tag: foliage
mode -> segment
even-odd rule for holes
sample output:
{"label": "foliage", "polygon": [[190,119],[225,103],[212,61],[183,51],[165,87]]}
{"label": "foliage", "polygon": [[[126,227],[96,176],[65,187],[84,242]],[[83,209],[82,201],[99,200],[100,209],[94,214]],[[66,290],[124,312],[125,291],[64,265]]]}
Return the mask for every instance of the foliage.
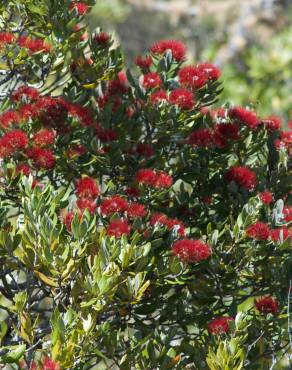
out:
{"label": "foliage", "polygon": [[219,69],[208,62],[187,68],[183,66],[186,49],[183,44],[174,40],[159,42],[151,46],[151,57],[135,60],[140,70],[138,77],[129,70],[123,73],[123,55],[119,48],[113,49],[110,35],[98,29],[86,33],[86,14],[95,1],[80,2],[45,0],[7,1],[0,5],[2,30],[0,36],[1,80],[2,92],[0,123],[1,188],[0,235],[0,318],[1,363],[15,368],[48,369],[141,369],[260,369],[277,364],[290,350],[291,230],[291,132],[282,132],[279,117],[261,117],[251,109],[226,105],[220,109],[213,108],[222,90]]}

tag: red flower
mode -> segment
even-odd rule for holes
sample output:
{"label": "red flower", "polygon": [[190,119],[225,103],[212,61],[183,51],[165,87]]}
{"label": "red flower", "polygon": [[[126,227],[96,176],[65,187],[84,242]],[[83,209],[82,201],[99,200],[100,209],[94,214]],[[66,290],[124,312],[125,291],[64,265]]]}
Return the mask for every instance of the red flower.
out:
{"label": "red flower", "polygon": [[85,107],[83,107],[77,104],[72,104],[67,102],[63,102],[63,104],[68,111],[68,112],[71,116],[75,117],[79,120],[82,125],[87,126],[91,126],[93,123],[93,121],[91,113],[89,109]]}
{"label": "red flower", "polygon": [[6,158],[13,154],[13,150],[8,146],[7,145],[5,142],[6,141],[1,139],[3,138],[0,138],[0,158]]}
{"label": "red flower", "polygon": [[49,129],[42,129],[36,133],[33,137],[33,141],[35,145],[43,147],[53,144],[55,141],[56,135],[54,131]]}
{"label": "red flower", "polygon": [[12,124],[18,124],[21,119],[19,113],[11,110],[11,111],[4,112],[1,116],[0,114],[0,125],[4,128],[6,128]]}
{"label": "red flower", "polygon": [[96,201],[91,198],[79,198],[76,203],[77,207],[82,211],[83,211],[86,209],[92,214],[94,213],[97,207],[96,202]]}
{"label": "red flower", "polygon": [[42,362],[42,366],[43,366],[42,370],[59,370],[60,368],[59,364],[51,359],[47,357],[45,357]]}
{"label": "red flower", "polygon": [[13,154],[19,150],[23,149],[27,146],[28,142],[28,138],[26,134],[21,130],[14,130],[7,133],[0,138],[0,152],[2,157],[6,157]]}
{"label": "red flower", "polygon": [[78,16],[82,16],[86,14],[88,12],[89,8],[85,3],[81,2],[78,2],[74,1],[70,4],[69,9],[70,10],[76,9]]}
{"label": "red flower", "polygon": [[150,102],[153,104],[158,104],[162,102],[167,102],[168,100],[168,98],[166,92],[163,90],[157,90],[159,91],[152,92],[150,96]]}
{"label": "red flower", "polygon": [[133,197],[138,197],[140,194],[139,190],[136,188],[130,187],[132,188],[127,188],[125,192],[128,196]]}
{"label": "red flower", "polygon": [[[50,112],[50,109],[54,108],[58,111],[53,113],[60,115],[59,114],[64,112],[64,107],[66,110],[67,106],[64,104],[66,103],[64,99],[61,98],[57,99],[59,98],[56,99],[49,96],[41,96],[37,101],[35,106],[35,110],[36,109],[40,111],[45,111],[46,113]],[[53,117],[56,118],[58,117]]]}
{"label": "red flower", "polygon": [[212,253],[211,249],[209,245],[199,240],[186,239],[182,239],[174,243],[172,250],[175,255],[183,262],[188,263],[194,263],[202,261],[208,259]]}
{"label": "red flower", "polygon": [[228,113],[226,109],[222,108],[217,108],[210,112],[210,113],[212,117],[213,118],[219,120],[217,119],[222,119],[226,118],[227,113]]}
{"label": "red flower", "polygon": [[28,177],[31,172],[31,169],[27,164],[23,163],[19,163],[16,168],[16,173],[20,173],[23,174],[23,175]]}
{"label": "red flower", "polygon": [[218,317],[212,320],[208,325],[208,330],[210,333],[215,335],[228,333],[229,331],[229,323],[234,320],[232,317],[227,317],[229,316],[225,317]]}
{"label": "red flower", "polygon": [[22,149],[26,147],[28,143],[28,138],[26,134],[26,133],[21,130],[14,130],[7,133],[1,138],[6,144],[8,146],[14,150]]}
{"label": "red flower", "polygon": [[21,117],[21,121],[28,121],[29,119],[33,119],[39,117],[40,113],[35,103],[27,103],[29,104],[25,104],[20,107],[18,112],[20,117]]}
{"label": "red flower", "polygon": [[276,229],[272,229],[270,232],[271,239],[275,242],[280,242],[281,240],[285,241],[289,236],[290,238],[292,237],[292,233],[290,232],[286,226],[283,226]]}
{"label": "red flower", "polygon": [[271,204],[272,203],[274,199],[273,197],[273,193],[272,193],[268,191],[264,191],[259,194],[259,196],[262,202],[263,203],[267,205]]}
{"label": "red flower", "polygon": [[265,296],[263,297],[262,297],[257,300],[255,300],[255,304],[256,308],[260,313],[265,314],[271,313],[275,315],[279,310],[279,306],[278,302],[274,297],[270,296]]}
{"label": "red flower", "polygon": [[167,216],[163,214],[159,213],[154,213],[156,214],[153,214],[150,220],[150,224],[151,226],[155,226],[157,223],[161,223],[160,224],[165,226],[167,221]]}
{"label": "red flower", "polygon": [[117,78],[110,81],[109,80],[108,88],[108,92],[109,96],[118,95],[123,95],[127,93],[128,91],[128,81],[126,75],[123,73],[125,72],[120,72]]}
{"label": "red flower", "polygon": [[292,221],[292,206],[286,206],[288,207],[284,207],[283,212],[284,217],[284,221],[288,223],[288,222]]}
{"label": "red flower", "polygon": [[227,181],[229,182],[233,181],[237,183],[240,186],[248,190],[250,190],[254,189],[257,183],[257,179],[256,174],[247,167],[242,166],[244,167],[233,167],[227,171],[226,176]]}
{"label": "red flower", "polygon": [[246,232],[248,236],[254,239],[262,241],[268,240],[268,239],[270,235],[270,230],[268,225],[262,222],[257,222],[248,227],[248,228]]}
{"label": "red flower", "polygon": [[274,145],[275,143],[275,146],[278,150],[282,148],[288,148],[292,146],[292,131],[287,131],[283,132],[280,132],[280,139],[275,140]]}
{"label": "red flower", "polygon": [[251,130],[255,130],[258,126],[260,122],[257,117],[257,114],[253,111],[248,110],[242,107],[232,107],[228,112],[229,117],[236,120],[240,123],[245,125],[251,129]]}
{"label": "red flower", "polygon": [[13,101],[17,102],[24,98],[24,97],[30,100],[35,100],[39,98],[39,94],[38,90],[32,87],[24,86],[20,86],[16,91],[12,93],[11,98]]}
{"label": "red flower", "polygon": [[153,147],[149,144],[145,143],[141,143],[137,144],[135,151],[137,154],[146,157],[151,157],[154,153]]}
{"label": "red flower", "polygon": [[93,199],[99,196],[100,192],[100,190],[97,184],[96,180],[90,177],[87,176],[77,180],[75,187],[77,196],[81,198],[88,198]]}
{"label": "red flower", "polygon": [[226,142],[231,141],[229,140],[236,141],[240,139],[240,137],[239,133],[240,129],[239,125],[235,124],[227,124],[219,123],[221,124],[216,124],[214,128],[214,133],[213,137],[214,143],[217,147],[223,148],[226,144]]}
{"label": "red flower", "polygon": [[221,73],[221,72],[218,67],[217,68],[214,64],[205,62],[206,63],[201,63],[197,65],[198,70],[206,76],[208,80],[214,81],[218,79],[220,77]]}
{"label": "red flower", "polygon": [[30,366],[30,370],[37,370],[37,365],[35,361],[32,361],[31,365]]}
{"label": "red flower", "polygon": [[270,132],[278,130],[282,129],[281,128],[282,123],[281,122],[281,118],[276,116],[269,116],[262,120],[263,125],[264,124],[266,129]]}
{"label": "red flower", "polygon": [[152,187],[159,188],[167,188],[171,186],[173,182],[173,180],[171,176],[162,171],[157,171],[150,169],[142,169],[137,172],[135,179],[138,183],[148,185]]}
{"label": "red flower", "polygon": [[213,81],[217,80],[220,76],[220,71],[217,67],[212,64],[208,63],[202,63],[196,66],[186,66],[180,69],[178,73],[179,81],[182,85],[189,87],[198,89],[205,85],[209,80]]}
{"label": "red flower", "polygon": [[55,165],[55,159],[54,155],[51,150],[49,150],[41,148],[33,148],[27,152],[28,156],[32,159],[37,168],[50,169],[54,167]]}
{"label": "red flower", "polygon": [[156,178],[156,174],[154,170],[150,169],[140,169],[137,173],[135,179],[138,183],[142,184],[151,185],[153,186],[154,183]]}
{"label": "red flower", "polygon": [[99,32],[101,33],[96,34],[93,39],[96,43],[101,45],[103,46],[108,44],[111,38],[111,37],[108,33],[104,32]]}
{"label": "red flower", "polygon": [[18,39],[18,43],[20,47],[30,49],[28,50],[32,53],[40,52],[41,51],[46,52],[50,52],[51,50],[51,45],[43,40],[38,38],[34,38],[34,39],[29,36],[20,36]]}
{"label": "red flower", "polygon": [[211,130],[212,129],[205,128],[201,129],[198,129],[192,132],[189,137],[187,143],[193,146],[202,147],[210,147],[213,143],[213,134]]}
{"label": "red flower", "polygon": [[181,68],[178,74],[179,81],[182,85],[193,88],[200,88],[205,85],[208,79],[206,75],[199,70],[196,66],[186,66],[182,68]]}
{"label": "red flower", "polygon": [[97,136],[101,142],[106,143],[110,142],[115,141],[118,139],[118,134],[112,129],[107,129],[100,127],[96,129],[97,133]]}
{"label": "red flower", "polygon": [[2,48],[2,44],[9,44],[14,42],[15,41],[15,37],[12,33],[8,32],[0,32],[0,45]]}
{"label": "red flower", "polygon": [[147,212],[144,205],[138,203],[132,202],[127,205],[127,209],[126,209],[128,217],[133,218],[139,217],[143,217],[145,216]]}
{"label": "red flower", "polygon": [[135,64],[143,70],[145,70],[149,69],[153,62],[152,57],[149,55],[145,55],[147,56],[137,56],[135,59]]}
{"label": "red flower", "polygon": [[159,75],[155,72],[150,72],[142,76],[142,83],[144,88],[147,89],[157,88],[161,86],[162,82],[162,81]]}
{"label": "red flower", "polygon": [[128,204],[126,200],[121,197],[117,195],[103,201],[100,206],[101,213],[104,215],[108,215],[119,212],[123,212],[127,210],[128,206]]}
{"label": "red flower", "polygon": [[67,212],[62,214],[62,220],[64,224],[69,232],[71,231],[71,225],[75,216],[75,213],[71,211],[72,212]]}
{"label": "red flower", "polygon": [[185,227],[183,223],[179,220],[175,218],[175,219],[168,218],[164,221],[164,225],[168,228],[166,229],[171,230],[176,229],[178,234],[181,236],[185,236]]}
{"label": "red flower", "polygon": [[181,109],[188,110],[192,109],[195,103],[194,101],[192,92],[182,88],[180,88],[173,90],[170,94],[169,98],[169,102],[174,105],[178,105]]}
{"label": "red flower", "polygon": [[127,220],[121,220],[113,220],[109,225],[107,228],[107,233],[109,236],[113,236],[117,238],[121,237],[123,235],[127,235],[130,233],[131,229],[129,225]]}
{"label": "red flower", "polygon": [[176,40],[162,40],[155,43],[151,46],[150,51],[154,54],[162,55],[164,54],[169,50],[171,51],[173,59],[178,62],[180,62],[184,60],[185,59],[186,49],[185,45],[181,42]]}
{"label": "red flower", "polygon": [[159,188],[168,188],[172,185],[173,181],[172,177],[166,173],[161,171],[157,173],[156,174],[156,178],[154,183],[154,187]]}

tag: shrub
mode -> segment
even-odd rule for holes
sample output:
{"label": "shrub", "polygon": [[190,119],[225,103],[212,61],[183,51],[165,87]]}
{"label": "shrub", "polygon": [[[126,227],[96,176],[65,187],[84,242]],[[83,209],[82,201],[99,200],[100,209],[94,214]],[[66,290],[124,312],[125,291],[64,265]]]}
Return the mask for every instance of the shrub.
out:
{"label": "shrub", "polygon": [[253,369],[276,362],[290,350],[289,331],[291,277],[291,176],[289,172],[291,148],[291,132],[282,132],[279,125],[270,124],[271,118],[261,117],[251,108],[225,106],[219,109],[212,108],[222,90],[219,69],[206,62],[184,67],[186,47],[177,40],[164,40],[151,45],[147,56],[137,58],[137,71],[123,71],[123,57],[119,49],[112,48],[112,37],[99,29],[90,34],[86,33],[86,14],[94,2],[56,1],[10,1],[0,6],[4,31],[0,33],[2,81],[2,112],[0,116],[0,146],[1,168],[0,257],[1,263],[0,304],[1,363],[24,369],[92,369],[98,364],[98,368],[137,369]]}

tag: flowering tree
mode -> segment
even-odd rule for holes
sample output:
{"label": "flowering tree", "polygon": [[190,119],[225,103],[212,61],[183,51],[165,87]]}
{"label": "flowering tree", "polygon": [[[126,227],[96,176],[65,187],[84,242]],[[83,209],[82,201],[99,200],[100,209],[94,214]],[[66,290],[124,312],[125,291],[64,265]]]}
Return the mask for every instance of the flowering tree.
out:
{"label": "flowering tree", "polygon": [[151,46],[147,55],[136,57],[136,72],[123,71],[123,57],[119,49],[113,49],[111,36],[99,29],[90,34],[86,33],[86,16],[94,2],[5,0],[1,4],[0,60],[1,76],[0,155],[1,159],[0,216],[0,258],[1,262],[0,289],[0,363],[11,368],[52,370],[61,369],[129,369],[262,369],[273,366],[283,358],[290,359],[290,292],[292,284],[291,233],[292,208],[289,204],[291,185],[289,154],[291,150],[291,132],[281,132],[281,120],[276,116],[260,117],[252,108],[227,106],[214,108],[221,90],[220,71],[212,64],[185,65],[185,46],[177,40],[162,40]]}

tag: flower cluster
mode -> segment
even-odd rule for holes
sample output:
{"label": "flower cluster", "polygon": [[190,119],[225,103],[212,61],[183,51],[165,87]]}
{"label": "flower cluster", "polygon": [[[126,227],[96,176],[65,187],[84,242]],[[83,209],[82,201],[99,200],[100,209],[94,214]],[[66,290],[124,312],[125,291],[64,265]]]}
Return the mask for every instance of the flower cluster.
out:
{"label": "flower cluster", "polygon": [[276,139],[274,142],[275,147],[279,150],[283,148],[284,149],[288,149],[290,156],[292,152],[292,131],[286,131],[284,132],[282,131],[281,130],[279,139]]}
{"label": "flower cluster", "polygon": [[157,214],[153,214],[150,220],[150,225],[154,226],[159,225],[165,226],[168,230],[177,230],[177,232],[180,236],[184,236],[185,234],[185,227],[183,223],[179,220],[175,218],[175,219],[170,218],[168,217],[164,214],[156,213]]}
{"label": "flower cluster", "polygon": [[17,40],[19,46],[22,48],[28,49],[31,54],[33,54],[39,52],[43,52],[48,53],[51,51],[52,47],[49,43],[41,39],[37,38],[33,38],[29,36],[20,36]]}
{"label": "flower cluster", "polygon": [[218,317],[212,320],[208,325],[208,331],[212,334],[214,335],[225,334],[229,332],[229,325],[234,319],[231,317],[228,316],[224,317]]}
{"label": "flower cluster", "polygon": [[122,213],[126,211],[128,205],[127,201],[123,198],[117,195],[115,195],[110,198],[103,200],[100,206],[101,214],[108,216],[109,215],[115,213]]}
{"label": "flower cluster", "polygon": [[54,168],[56,160],[55,156],[54,155],[51,150],[37,147],[35,147],[27,151],[27,156],[32,159],[33,164],[39,169],[44,169],[46,170]]}
{"label": "flower cluster", "polygon": [[256,240],[262,241],[266,241],[270,239],[275,242],[278,242],[286,240],[287,238],[292,236],[292,234],[286,226],[279,227],[275,229],[270,229],[270,227],[265,223],[259,221],[249,226],[246,232],[248,236]]}
{"label": "flower cluster", "polygon": [[32,361],[32,362],[29,367],[28,367],[27,363],[23,360],[20,360],[19,362],[19,366],[20,370],[60,370],[60,366],[58,362],[55,361],[48,357],[44,357],[39,365],[34,361]]}
{"label": "flower cluster", "polygon": [[273,195],[274,194],[268,191],[264,191],[259,194],[260,200],[261,198],[262,203],[268,205],[272,203],[274,199]]}
{"label": "flower cluster", "polygon": [[231,108],[228,113],[229,117],[239,123],[246,126],[252,130],[256,129],[260,123],[260,122],[255,111],[247,110],[248,109],[241,107],[238,106]]}
{"label": "flower cluster", "polygon": [[195,263],[200,262],[209,258],[212,253],[212,251],[209,245],[199,240],[187,239],[182,239],[174,243],[172,248],[173,254],[179,258],[182,262],[189,263]]}
{"label": "flower cluster", "polygon": [[119,220],[114,220],[110,222],[106,229],[107,234],[116,238],[119,238],[124,235],[129,235],[131,231],[131,228],[127,220],[125,219],[117,219]]}
{"label": "flower cluster", "polygon": [[265,296],[255,300],[255,306],[257,310],[261,313],[265,315],[270,313],[274,315],[278,313],[279,309],[279,304],[275,297],[269,296]]}
{"label": "flower cluster", "polygon": [[180,108],[184,110],[189,110],[193,108],[195,103],[194,99],[193,94],[192,92],[186,89],[182,88],[178,88],[176,89],[171,91],[170,95],[169,96],[169,101],[171,104],[176,105]]}
{"label": "flower cluster", "polygon": [[220,76],[220,71],[217,67],[212,64],[208,63],[202,63],[195,66],[186,66],[181,68],[178,73],[179,82],[184,86],[195,89],[198,89],[202,87],[209,81],[216,81]]}
{"label": "flower cluster", "polygon": [[96,200],[97,198],[100,194],[100,190],[98,185],[97,184],[96,180],[88,176],[84,176],[86,177],[81,178],[76,182],[75,187],[75,191],[78,198],[77,203],[78,208],[82,211],[86,209],[87,209],[92,213],[94,212],[97,206],[96,204]]}
{"label": "flower cluster", "polygon": [[153,64],[153,60],[151,56],[149,55],[145,55],[147,56],[137,56],[135,59],[135,64],[143,70],[148,70],[151,66]]}
{"label": "flower cluster", "polygon": [[283,213],[284,217],[284,221],[288,223],[292,221],[292,206],[286,206],[285,208],[284,206]]}
{"label": "flower cluster", "polygon": [[249,190],[253,190],[256,187],[257,183],[257,177],[255,173],[247,167],[243,166],[239,167],[233,167],[228,170],[225,175],[227,181],[229,182],[233,181],[238,185],[245,189]]}
{"label": "flower cluster", "polygon": [[292,231],[287,228],[286,226],[282,226],[275,229],[271,229],[270,232],[270,236],[273,242],[280,242],[284,241],[288,238],[292,239]]}
{"label": "flower cluster", "polygon": [[28,138],[25,132],[21,130],[12,130],[3,135],[0,139],[0,157],[4,158],[14,154],[18,151],[25,149],[28,144]]}
{"label": "flower cluster", "polygon": [[270,132],[280,130],[280,129],[282,125],[281,118],[276,116],[270,116],[263,119],[262,122],[267,130]]}
{"label": "flower cluster", "polygon": [[12,33],[8,32],[0,32],[0,47],[1,47],[6,44],[11,44],[15,42],[15,37]]}
{"label": "flower cluster", "polygon": [[39,91],[36,89],[32,87],[26,86],[25,85],[20,87],[17,90],[12,93],[11,98],[12,101],[17,102],[25,100],[32,101],[37,100],[40,96]]}
{"label": "flower cluster", "polygon": [[257,222],[249,226],[249,227],[246,232],[248,236],[252,238],[257,240],[262,241],[268,240],[268,239],[270,235],[270,230],[269,226],[265,223],[261,222]]}
{"label": "flower cluster", "polygon": [[153,104],[159,104],[163,102],[168,102],[168,98],[167,94],[165,90],[158,90],[151,93],[150,98],[150,102]]}
{"label": "flower cluster", "polygon": [[213,129],[207,128],[198,129],[192,132],[187,139],[187,143],[195,147],[206,147],[204,148],[213,147],[223,148],[231,141],[236,141],[240,139],[239,133],[240,127],[236,124],[227,123],[225,124],[221,123],[216,125],[215,125]]}
{"label": "flower cluster", "polygon": [[69,7],[69,10],[75,10],[77,12],[78,16],[82,16],[86,14],[89,10],[89,9],[88,5],[82,2],[72,1]]}
{"label": "flower cluster", "polygon": [[108,45],[111,39],[111,36],[106,32],[102,31],[95,35],[94,35],[93,39],[97,45],[104,47],[102,46]]}
{"label": "flower cluster", "polygon": [[161,86],[162,82],[161,78],[158,73],[154,72],[150,72],[142,76],[142,84],[145,89],[149,89],[158,88]]}
{"label": "flower cluster", "polygon": [[159,171],[151,169],[142,169],[137,172],[137,173],[135,177],[136,182],[140,184],[147,185],[151,187],[158,188],[168,188],[172,185],[173,181],[172,177],[166,173],[162,171]]}
{"label": "flower cluster", "polygon": [[54,144],[56,138],[56,134],[53,130],[45,128],[44,128],[35,133],[33,137],[33,142],[35,146],[46,147],[50,145]]}
{"label": "flower cluster", "polygon": [[155,55],[157,54],[160,55],[164,55],[167,51],[171,51],[173,59],[178,62],[182,62],[185,58],[186,53],[186,49],[185,45],[181,42],[176,40],[162,40],[155,43],[150,47],[150,51]]}

